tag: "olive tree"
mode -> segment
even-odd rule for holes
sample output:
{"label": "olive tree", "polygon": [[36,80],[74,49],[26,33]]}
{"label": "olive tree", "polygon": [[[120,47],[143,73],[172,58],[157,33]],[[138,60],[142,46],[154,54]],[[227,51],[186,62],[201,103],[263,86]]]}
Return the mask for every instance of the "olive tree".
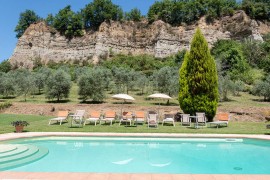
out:
{"label": "olive tree", "polygon": [[33,74],[34,76],[34,84],[37,89],[38,89],[38,93],[40,94],[42,89],[44,89],[45,85],[46,82],[48,78],[51,74],[52,73],[50,69],[45,67],[41,67],[43,68],[38,69],[38,71]]}
{"label": "olive tree", "polygon": [[148,79],[144,73],[140,72],[139,71],[136,82],[136,87],[140,88],[141,92],[141,95],[143,95],[145,91],[145,88],[150,84],[150,80]]}
{"label": "olive tree", "polygon": [[224,101],[228,101],[229,100],[228,96],[230,92],[233,92],[234,88],[234,84],[232,80],[231,80],[229,75],[225,75],[227,76],[220,76],[219,79],[218,84],[219,92],[220,100]]}
{"label": "olive tree", "polygon": [[25,69],[19,69],[21,70],[14,71],[13,76],[16,86],[15,85],[16,89],[17,95],[23,95],[24,97],[25,102],[26,100],[26,96],[34,91],[34,78],[31,72]]}
{"label": "olive tree", "polygon": [[122,93],[126,90],[127,95],[130,87],[128,86],[134,82],[131,81],[134,81],[134,70],[130,69],[131,68],[119,67],[115,67],[115,65],[112,69],[113,81],[114,79],[115,87],[115,92],[118,93],[122,92]]}
{"label": "olive tree", "polygon": [[103,101],[103,100],[105,97],[105,88],[108,81],[107,78],[108,78],[106,69],[102,68],[94,68],[82,75],[81,76],[79,79],[78,83],[79,89],[78,93],[84,101],[88,98],[92,99],[94,101]]}
{"label": "olive tree", "polygon": [[52,99],[56,98],[58,103],[62,98],[68,98],[71,86],[71,76],[62,70],[60,69],[56,71],[47,79],[45,86],[45,94],[46,98],[51,99]]}
{"label": "olive tree", "polygon": [[179,75],[178,68],[172,67],[164,67],[159,70],[155,72],[154,71],[153,78],[154,76],[155,85],[159,92],[165,93],[170,95],[171,96],[177,94],[179,90]]}
{"label": "olive tree", "polygon": [[0,71],[0,94],[4,96],[5,97],[9,97],[7,96],[15,94],[15,84],[14,79],[9,71],[9,73],[1,73]]}
{"label": "olive tree", "polygon": [[259,96],[263,96],[265,101],[270,101],[270,75],[268,75],[265,80],[261,81],[262,80],[255,82],[254,86],[252,90],[253,94]]}

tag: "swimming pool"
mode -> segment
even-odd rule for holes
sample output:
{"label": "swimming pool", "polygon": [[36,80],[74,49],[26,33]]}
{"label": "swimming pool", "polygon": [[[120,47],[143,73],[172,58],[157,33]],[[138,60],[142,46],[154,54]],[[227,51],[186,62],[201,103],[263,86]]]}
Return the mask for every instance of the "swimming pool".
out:
{"label": "swimming pool", "polygon": [[149,173],[194,174],[270,174],[270,142],[265,140],[243,139],[202,138],[127,138],[112,137],[108,138],[102,137],[42,137],[40,138],[31,138],[7,141],[1,144],[35,146],[41,149],[40,151],[48,150],[48,153],[33,162],[22,166],[4,170],[12,171],[33,172],[84,172],[129,173]]}

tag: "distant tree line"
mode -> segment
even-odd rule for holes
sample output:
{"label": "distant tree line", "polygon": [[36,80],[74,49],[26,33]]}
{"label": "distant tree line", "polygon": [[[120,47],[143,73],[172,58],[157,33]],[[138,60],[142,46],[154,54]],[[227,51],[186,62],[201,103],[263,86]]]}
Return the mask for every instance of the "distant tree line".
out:
{"label": "distant tree line", "polygon": [[21,69],[11,70],[7,72],[0,72],[0,95],[5,98],[17,96],[23,96],[26,102],[28,96],[44,93],[46,98],[49,100],[55,100],[58,102],[69,97],[71,87],[74,83],[78,85],[78,94],[83,102],[86,101],[102,102],[105,98],[106,91],[113,93],[128,93],[135,90],[142,95],[149,92],[153,92],[155,90],[172,95],[176,95],[178,91],[178,67],[172,67],[166,66],[158,70],[154,70],[152,75],[149,76],[140,71],[136,71],[128,67],[120,67],[114,66],[110,69],[102,66],[85,67],[63,65],[56,69],[53,69],[45,67],[40,67],[32,71],[25,69]]}
{"label": "distant tree line", "polygon": [[[251,18],[259,20],[270,20],[270,4],[269,0],[243,0],[242,3],[237,3],[236,0],[160,0],[162,1],[157,1],[149,8],[146,19],[151,23],[157,20],[161,20],[172,25],[189,24],[196,22],[201,16],[206,16],[206,20],[210,22],[223,16],[232,15],[235,10],[243,9]],[[135,8],[131,9],[130,12],[123,12],[122,8],[117,5],[113,4],[111,0],[95,0],[88,4],[78,12],[73,12],[70,5],[67,6],[54,15],[50,13],[44,20],[31,10],[27,10],[21,13],[18,24],[15,29],[17,38],[23,35],[24,32],[31,24],[42,20],[68,38],[70,38],[83,35],[83,30],[89,30],[87,29],[97,30],[102,22],[111,20],[118,21],[126,20],[139,21],[143,18],[139,9]]]}
{"label": "distant tree line", "polygon": [[224,101],[229,100],[228,96],[229,92],[236,96],[240,95],[240,92],[245,91],[259,96],[263,96],[265,100],[270,101],[270,86],[269,82],[270,64],[270,40],[269,35],[264,36],[264,42],[257,41],[247,38],[240,42],[232,40],[220,40],[216,42],[211,50],[212,54],[215,58],[217,66],[219,79],[219,88],[220,100]]}

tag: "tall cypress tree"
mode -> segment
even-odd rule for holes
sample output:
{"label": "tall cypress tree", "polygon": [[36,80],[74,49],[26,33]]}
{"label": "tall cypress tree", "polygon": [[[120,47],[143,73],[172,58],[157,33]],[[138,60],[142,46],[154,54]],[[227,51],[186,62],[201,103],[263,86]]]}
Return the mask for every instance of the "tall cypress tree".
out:
{"label": "tall cypress tree", "polygon": [[217,107],[218,99],[218,79],[215,61],[214,60],[210,53],[207,42],[200,30],[201,29],[197,29],[191,43],[190,52],[185,53],[184,61],[180,69],[180,80],[179,100],[180,106],[184,113],[193,114],[197,112],[205,112],[207,117],[211,121],[215,115]]}

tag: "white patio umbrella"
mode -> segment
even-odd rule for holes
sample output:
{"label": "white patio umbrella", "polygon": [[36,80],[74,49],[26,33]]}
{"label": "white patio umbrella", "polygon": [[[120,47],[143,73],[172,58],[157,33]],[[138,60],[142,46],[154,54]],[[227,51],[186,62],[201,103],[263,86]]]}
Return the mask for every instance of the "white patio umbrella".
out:
{"label": "white patio umbrella", "polygon": [[154,93],[156,94],[152,94],[147,97],[152,98],[166,99],[171,99],[171,97],[166,94],[158,93]]}
{"label": "white patio umbrella", "polygon": [[126,101],[130,101],[128,100],[132,101],[136,100],[131,96],[127,94],[116,94],[112,96],[112,98],[120,100],[123,100],[121,108],[121,115],[122,113],[123,103]]}
{"label": "white patio umbrella", "polygon": [[[168,99],[166,100],[171,99],[172,99],[169,95],[161,93],[154,93],[156,94],[152,94],[147,97],[151,98],[162,99]],[[160,108],[160,103],[159,101],[159,105],[158,112]]]}

